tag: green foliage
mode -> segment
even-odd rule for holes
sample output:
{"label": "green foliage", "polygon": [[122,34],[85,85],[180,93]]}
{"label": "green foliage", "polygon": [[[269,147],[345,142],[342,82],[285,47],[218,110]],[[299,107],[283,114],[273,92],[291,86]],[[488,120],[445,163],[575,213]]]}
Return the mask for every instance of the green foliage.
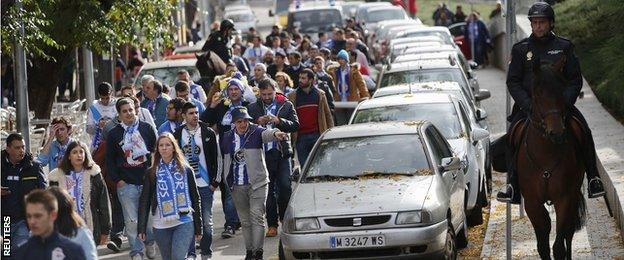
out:
{"label": "green foliage", "polygon": [[556,32],[562,36],[568,38],[574,42],[576,52],[579,57],[583,74],[594,90],[599,100],[619,117],[624,119],[624,50],[621,45],[624,41],[624,27],[621,23],[620,15],[624,10],[624,6],[620,0],[569,0],[554,6],[557,16]]}
{"label": "green foliage", "polygon": [[153,41],[157,39],[164,45],[169,47],[172,43],[172,32],[173,25],[170,18],[174,7],[174,1],[162,0],[23,0],[23,9],[20,14],[13,3],[2,9],[1,47],[4,53],[10,53],[13,46],[13,36],[17,34],[19,26],[17,18],[21,16],[25,29],[25,37],[19,41],[29,53],[42,58],[55,59],[47,54],[50,49],[64,50],[86,45],[96,52],[107,53],[111,45],[131,44],[151,51]]}

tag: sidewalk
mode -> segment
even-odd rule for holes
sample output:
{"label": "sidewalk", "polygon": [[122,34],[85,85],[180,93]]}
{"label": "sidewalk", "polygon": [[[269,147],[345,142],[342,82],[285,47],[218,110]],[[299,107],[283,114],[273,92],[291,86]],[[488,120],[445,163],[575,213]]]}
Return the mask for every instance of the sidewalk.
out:
{"label": "sidewalk", "polygon": [[[609,217],[606,205],[603,199],[587,199],[587,224],[585,228],[575,234],[573,242],[573,259],[611,259],[624,257],[624,248],[616,220]],[[599,158],[605,166],[609,175],[614,179],[614,172],[624,176],[623,154],[624,150],[624,127],[612,118],[595,99],[589,87],[585,84],[583,89],[585,93],[585,98],[578,101],[577,105],[589,121],[596,143]],[[493,177],[493,189],[491,201],[490,218],[483,246],[481,257],[487,259],[504,259],[506,255],[505,245],[506,204],[495,201],[495,193],[502,189],[505,183],[505,173],[494,172]],[[505,78],[505,72],[494,68],[489,68],[476,71],[482,88],[489,89],[492,95],[490,99],[484,101],[483,104],[489,114],[488,119],[489,127],[493,138],[497,138],[505,132],[505,97],[506,93]],[[536,248],[536,241],[533,229],[527,217],[520,218],[518,206],[513,206],[512,211],[512,254],[514,259],[532,259],[539,258]],[[548,208],[553,222],[550,244],[554,243],[555,231],[555,217],[553,208]],[[622,187],[616,189],[620,191],[624,190],[624,177],[618,176],[618,184]]]}

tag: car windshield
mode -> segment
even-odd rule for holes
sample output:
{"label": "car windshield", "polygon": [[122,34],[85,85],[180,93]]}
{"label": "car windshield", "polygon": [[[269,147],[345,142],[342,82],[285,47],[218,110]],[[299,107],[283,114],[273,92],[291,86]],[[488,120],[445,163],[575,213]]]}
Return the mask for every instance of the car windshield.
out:
{"label": "car windshield", "polygon": [[397,38],[417,37],[426,36],[435,36],[440,38],[444,40],[446,44],[450,44],[454,43],[453,39],[446,33],[438,31],[417,31],[419,32],[414,32],[406,33],[401,35],[397,35],[396,39]]}
{"label": "car windshield", "polygon": [[234,20],[232,21],[234,22],[250,22],[254,21],[255,18],[254,17],[251,13],[232,13],[234,14],[229,14],[225,17],[228,19]]}
{"label": "car windshield", "polygon": [[194,67],[189,66],[187,67],[171,67],[148,69],[143,69],[140,73],[137,79],[141,79],[145,75],[153,75],[156,79],[169,86],[174,86],[177,81],[177,74],[180,70],[184,70],[188,71],[191,76],[191,79],[196,82],[201,78],[199,71]]}
{"label": "car windshield", "polygon": [[456,82],[463,87],[467,87],[467,84],[461,70],[457,69],[427,69],[423,70],[412,70],[393,72],[383,74],[382,78],[380,82],[380,88],[382,88],[391,85],[397,85],[407,83],[418,83],[440,81],[447,81]]}
{"label": "car windshield", "polygon": [[312,158],[303,179],[305,181],[332,180],[343,178],[351,178],[373,174],[396,174],[419,175],[431,174],[430,167],[424,152],[422,142],[419,136],[411,134],[412,135],[386,135],[322,140]]}
{"label": "car windshield", "polygon": [[307,33],[312,33],[317,32],[328,31],[332,28],[336,26],[341,26],[342,24],[341,19],[342,21],[341,15],[339,10],[331,9],[314,9],[316,10],[301,11],[293,13],[292,18],[292,24],[290,20],[289,21],[293,26],[296,22],[300,23],[298,26],[300,32]]}
{"label": "car windshield", "polygon": [[383,9],[379,10],[372,10],[367,13],[366,18],[366,22],[369,23],[375,23],[386,20],[399,19],[404,17],[404,12],[400,9]]}
{"label": "car windshield", "polygon": [[390,106],[374,108],[358,110],[355,112],[353,124],[372,122],[399,121],[409,121],[426,120],[433,123],[447,139],[455,139],[460,137],[462,132],[455,108],[452,103],[427,103],[423,104],[414,104],[394,106]]}

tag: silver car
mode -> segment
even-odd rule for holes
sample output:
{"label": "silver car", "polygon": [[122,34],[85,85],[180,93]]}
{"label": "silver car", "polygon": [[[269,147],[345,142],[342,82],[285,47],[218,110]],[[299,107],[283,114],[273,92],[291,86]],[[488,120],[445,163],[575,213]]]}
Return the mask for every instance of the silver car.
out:
{"label": "silver car", "polygon": [[455,259],[458,248],[467,246],[466,219],[463,208],[466,185],[460,159],[453,156],[450,146],[440,132],[431,123],[424,121],[410,121],[360,124],[336,127],[325,132],[317,142],[295,187],[281,227],[280,253],[284,259],[383,259],[444,257]]}
{"label": "silver car", "polygon": [[418,120],[429,120],[437,127],[450,144],[455,156],[461,159],[467,186],[465,206],[469,226],[482,224],[482,208],[487,204],[487,183],[485,167],[486,151],[484,144],[489,143],[489,132],[473,124],[466,105],[452,95],[441,93],[416,93],[412,94],[397,95],[375,98],[361,102],[352,114],[350,124],[376,122]]}

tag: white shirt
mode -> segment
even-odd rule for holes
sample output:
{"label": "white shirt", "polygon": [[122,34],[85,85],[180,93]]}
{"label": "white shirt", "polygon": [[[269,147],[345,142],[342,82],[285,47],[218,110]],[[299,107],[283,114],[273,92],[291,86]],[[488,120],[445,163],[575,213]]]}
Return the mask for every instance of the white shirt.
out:
{"label": "white shirt", "polygon": [[256,64],[261,63],[262,63],[262,59],[264,56],[269,50],[269,48],[263,45],[258,46],[260,47],[251,47],[246,49],[244,54],[243,55],[244,58],[248,60],[251,68],[253,68]]}
{"label": "white shirt", "polygon": [[[198,155],[199,163],[204,169],[208,170],[207,163],[205,159],[205,156],[203,144],[201,136],[201,131],[198,125],[194,132],[190,132],[194,134],[193,137],[195,144],[199,149],[200,153]],[[185,157],[190,164],[194,171],[197,187],[207,187],[209,184],[204,179],[199,176],[199,167],[193,164],[191,164],[189,159],[185,153]],[[189,132],[185,127],[182,131],[181,140],[182,150],[190,149],[190,145],[191,145],[189,137]]]}
{"label": "white shirt", "polygon": [[111,99],[107,106],[100,104],[99,100],[94,102],[87,111],[87,132],[92,135],[94,135],[97,128],[99,119],[97,121],[94,117],[92,110],[93,109],[97,110],[102,118],[107,118],[112,119],[116,117],[117,113],[115,105],[115,100]]}

